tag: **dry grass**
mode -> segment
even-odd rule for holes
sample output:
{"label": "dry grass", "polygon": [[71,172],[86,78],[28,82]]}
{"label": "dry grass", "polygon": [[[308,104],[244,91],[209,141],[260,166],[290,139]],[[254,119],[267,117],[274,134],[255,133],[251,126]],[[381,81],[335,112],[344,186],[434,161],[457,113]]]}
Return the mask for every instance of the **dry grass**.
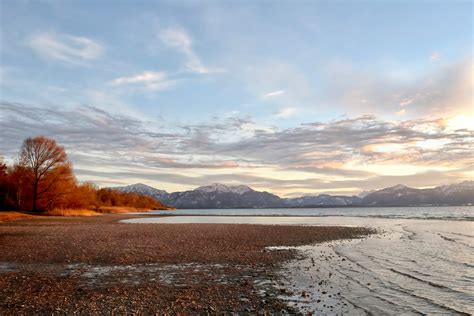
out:
{"label": "dry grass", "polygon": [[43,215],[52,216],[96,216],[101,215],[101,214],[92,210],[86,209],[52,209],[54,210],[49,210],[43,213]]}
{"label": "dry grass", "polygon": [[36,218],[42,216],[54,216],[73,217],[84,216],[88,217],[93,216],[99,216],[103,213],[110,214],[121,214],[133,212],[147,212],[151,209],[129,207],[125,207],[103,206],[95,210],[87,209],[63,209],[59,208],[51,210],[46,211],[38,214],[38,215],[14,211],[0,211],[0,223],[23,219],[29,219]]}
{"label": "dry grass", "polygon": [[18,212],[14,211],[3,211],[1,212],[0,213],[0,223],[2,223],[16,220],[23,219],[27,219],[37,217],[35,216]]}
{"label": "dry grass", "polygon": [[118,214],[134,212],[145,212],[150,211],[150,209],[140,208],[131,207],[113,206],[101,206],[103,207],[99,207],[98,212],[103,213],[107,213]]}

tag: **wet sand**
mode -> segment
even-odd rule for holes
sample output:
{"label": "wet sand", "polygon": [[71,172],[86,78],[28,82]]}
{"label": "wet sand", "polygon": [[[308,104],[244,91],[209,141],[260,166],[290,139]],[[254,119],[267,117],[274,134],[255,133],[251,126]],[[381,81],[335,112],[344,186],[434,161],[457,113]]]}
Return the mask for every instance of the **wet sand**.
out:
{"label": "wet sand", "polygon": [[137,215],[105,215],[100,217],[86,218],[54,218],[27,220],[0,224],[0,314],[63,313],[100,313],[109,312],[132,313],[171,313],[272,312],[293,311],[279,296],[290,291],[282,286],[279,272],[282,263],[297,258],[299,254],[294,250],[268,251],[267,246],[295,246],[334,240],[356,238],[372,232],[367,229],[350,227],[290,226],[213,224],[121,224],[119,220],[136,217]]}

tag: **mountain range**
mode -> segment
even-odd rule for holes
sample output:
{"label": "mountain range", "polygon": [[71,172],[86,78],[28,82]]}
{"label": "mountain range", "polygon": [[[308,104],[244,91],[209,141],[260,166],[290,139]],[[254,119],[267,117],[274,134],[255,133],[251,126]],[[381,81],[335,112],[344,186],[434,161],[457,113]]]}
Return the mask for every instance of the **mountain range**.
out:
{"label": "mountain range", "polygon": [[294,198],[283,198],[268,192],[257,191],[245,185],[230,186],[217,183],[187,191],[169,193],[141,183],[120,187],[110,188],[124,192],[133,192],[153,197],[159,200],[164,204],[178,208],[202,209],[223,208],[249,208],[322,207],[351,206],[420,206],[447,205],[451,206],[468,205],[474,205],[474,181],[465,181],[460,183],[424,189],[411,188],[403,185],[398,185],[382,189],[362,192],[359,196],[350,196],[322,194],[313,196],[311,195]]}

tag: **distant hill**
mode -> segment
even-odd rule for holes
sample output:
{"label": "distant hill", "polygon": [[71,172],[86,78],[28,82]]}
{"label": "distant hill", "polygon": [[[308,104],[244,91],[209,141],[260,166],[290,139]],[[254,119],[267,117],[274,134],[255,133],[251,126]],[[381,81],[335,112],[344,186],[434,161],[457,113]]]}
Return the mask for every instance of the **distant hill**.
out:
{"label": "distant hill", "polygon": [[362,199],[357,196],[339,196],[341,195],[334,196],[326,194],[322,194],[315,196],[305,196],[296,198],[292,198],[284,199],[285,206],[293,207],[316,206],[350,206],[359,205]]}
{"label": "distant hill", "polygon": [[133,192],[151,196],[161,201],[162,203],[179,208],[254,208],[283,207],[282,199],[277,196],[267,192],[256,191],[247,186],[242,185],[234,186],[229,186],[217,183],[207,186],[202,186],[192,190],[180,192],[169,193],[163,190],[159,190],[147,185],[141,183],[123,187],[115,187],[114,189],[124,192]]}
{"label": "distant hill", "polygon": [[110,188],[112,189],[128,193],[138,193],[138,194],[150,196],[157,199],[161,201],[165,200],[168,197],[169,193],[163,190],[160,190],[147,185],[140,183],[135,184],[126,186],[116,187]]}
{"label": "distant hill", "polygon": [[425,189],[418,189],[412,188],[402,185],[398,185],[373,192],[365,196],[361,201],[361,205],[368,206],[411,206],[434,205],[451,205],[455,206],[462,205],[474,205],[474,181],[466,181],[461,183],[448,185]]}
{"label": "distant hill", "polygon": [[260,192],[243,185],[235,186],[228,186],[221,184],[211,184],[213,185],[199,187],[193,190],[182,192],[171,193],[165,203],[172,205],[178,208],[255,208],[278,207],[282,206],[281,199],[277,196],[267,192]]}
{"label": "distant hill", "polygon": [[192,190],[180,192],[169,193],[144,184],[137,184],[121,187],[111,188],[124,192],[133,192],[154,197],[163,203],[178,208],[204,208],[260,208],[283,207],[326,207],[349,206],[416,206],[449,205],[457,206],[462,205],[474,205],[474,181],[466,181],[461,183],[441,186],[427,189],[417,189],[399,185],[379,190],[366,191],[358,196],[350,196],[322,194],[315,196],[304,196],[296,198],[282,198],[268,192],[257,191],[245,185],[229,186],[217,183],[207,186],[202,186]]}

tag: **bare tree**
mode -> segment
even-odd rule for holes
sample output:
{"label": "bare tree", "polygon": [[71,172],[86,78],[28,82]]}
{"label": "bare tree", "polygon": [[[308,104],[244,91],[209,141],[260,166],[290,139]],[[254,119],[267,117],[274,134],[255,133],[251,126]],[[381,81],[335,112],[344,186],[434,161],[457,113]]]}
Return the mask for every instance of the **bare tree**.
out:
{"label": "bare tree", "polygon": [[65,168],[69,163],[63,146],[58,146],[55,140],[42,136],[25,139],[22,146],[20,156],[20,164],[31,170],[33,178],[33,211],[37,211],[37,201],[42,193],[46,193],[52,186],[54,182],[60,179],[58,175],[51,180],[53,183],[49,183],[41,192],[38,192],[38,188],[40,183],[48,173]]}

